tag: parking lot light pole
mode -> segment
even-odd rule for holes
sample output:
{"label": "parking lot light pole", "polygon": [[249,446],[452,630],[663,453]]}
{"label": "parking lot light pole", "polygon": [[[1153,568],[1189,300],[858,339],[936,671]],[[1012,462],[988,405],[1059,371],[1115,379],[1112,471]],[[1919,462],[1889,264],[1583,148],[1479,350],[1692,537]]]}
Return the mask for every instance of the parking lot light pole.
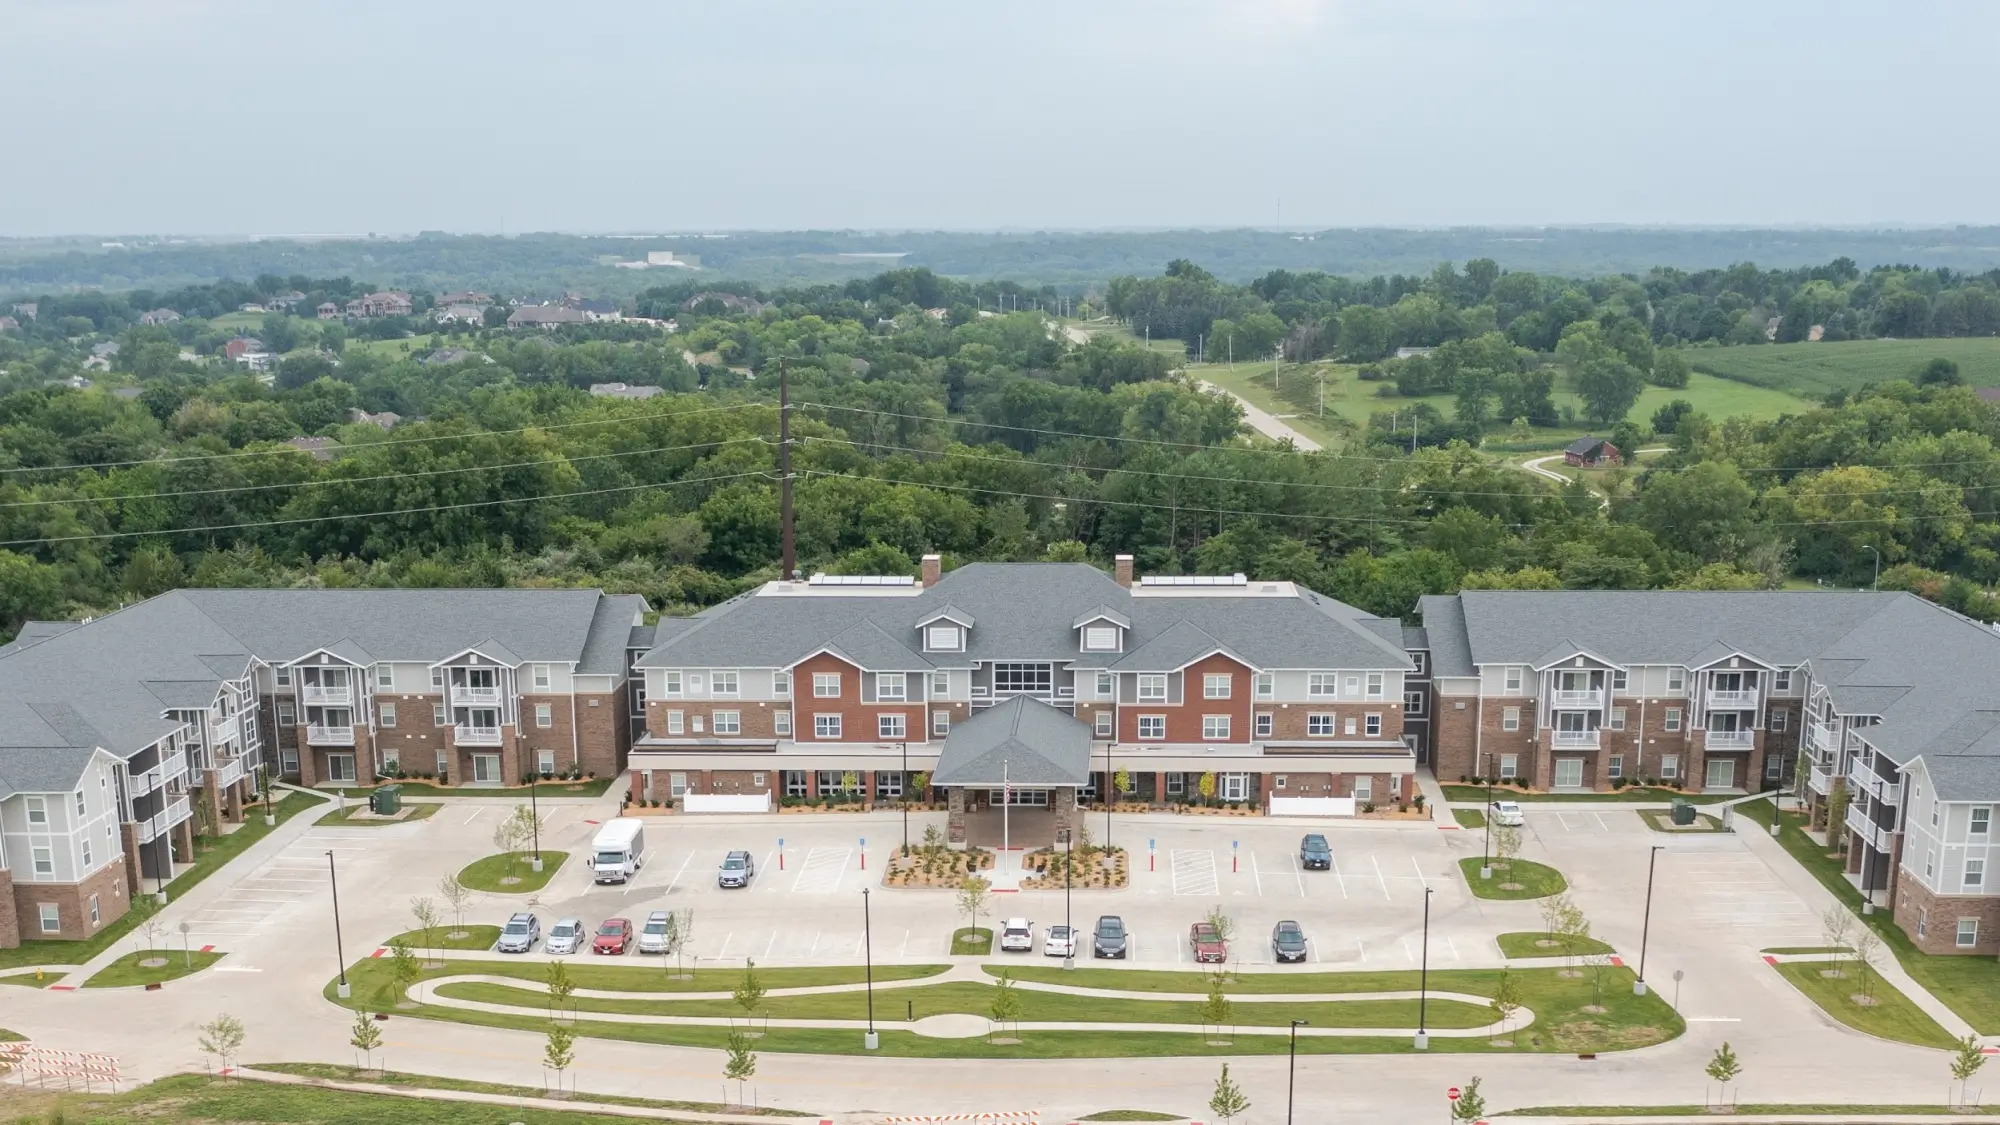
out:
{"label": "parking lot light pole", "polygon": [[351,986],[345,975],[345,962],[338,908],[337,876],[335,868],[335,854],[329,849],[326,853],[329,865],[329,874],[332,902],[334,931],[339,969],[339,976],[337,988],[337,997],[344,1000],[351,998]]}
{"label": "parking lot light pole", "polygon": [[533,854],[531,862],[532,872],[539,873],[543,870],[543,862],[539,848],[539,822],[537,793],[539,778],[539,768],[531,773],[530,791],[531,795],[531,824],[533,831]]}
{"label": "parking lot light pole", "polygon": [[903,852],[907,856],[910,851],[909,829],[910,775],[908,770],[907,741],[899,742],[902,756],[902,778],[900,787],[903,818]]}
{"label": "parking lot light pole", "polygon": [[1307,1020],[1294,1019],[1290,1020],[1290,1034],[1286,1125],[1292,1125],[1295,1084],[1296,1050],[1296,1034],[1298,1027],[1310,1024]]}
{"label": "parking lot light pole", "polygon": [[879,1035],[874,1026],[873,1019],[872,984],[872,929],[869,888],[863,887],[862,891],[864,903],[864,939],[867,1006],[867,1028],[864,1039],[864,1049],[872,1051],[879,1048]]}
{"label": "parking lot light pole", "polygon": [[1493,814],[1492,778],[1489,772],[1485,777],[1486,797],[1486,807],[1482,816],[1484,827],[1482,846],[1482,862],[1480,870],[1481,880],[1491,879],[1490,849]]}
{"label": "parking lot light pole", "polygon": [[1065,846],[1064,857],[1065,883],[1065,929],[1067,936],[1063,966],[1065,970],[1074,969],[1074,949],[1076,942],[1071,914],[1071,892],[1073,857],[1073,832],[1069,829],[1064,829],[1062,835]]}
{"label": "parking lot light pole", "polygon": [[1424,895],[1423,936],[1421,949],[1419,1027],[1415,1035],[1413,1045],[1416,1050],[1427,1050],[1428,1040],[1426,1016],[1427,1004],[1428,928],[1430,909],[1430,900],[1434,890],[1426,885]]}
{"label": "parking lot light pole", "polygon": [[1637,975],[1633,985],[1633,995],[1644,996],[1648,989],[1644,978],[1650,921],[1650,910],[1657,855],[1664,846],[1655,844],[1650,847],[1645,907],[1642,922],[1642,943]]}

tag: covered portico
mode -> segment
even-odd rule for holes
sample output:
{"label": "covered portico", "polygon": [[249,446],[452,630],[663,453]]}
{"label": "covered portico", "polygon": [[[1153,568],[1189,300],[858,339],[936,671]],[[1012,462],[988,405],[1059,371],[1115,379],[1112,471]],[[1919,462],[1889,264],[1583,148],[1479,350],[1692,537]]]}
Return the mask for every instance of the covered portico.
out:
{"label": "covered portico", "polygon": [[1071,715],[1026,696],[1015,696],[954,725],[944,742],[932,782],[947,792],[949,841],[953,846],[1001,844],[1003,832],[1003,803],[1011,807],[1004,830],[1011,846],[1032,848],[1053,844],[1071,825],[1078,791],[1088,784],[1092,729]]}

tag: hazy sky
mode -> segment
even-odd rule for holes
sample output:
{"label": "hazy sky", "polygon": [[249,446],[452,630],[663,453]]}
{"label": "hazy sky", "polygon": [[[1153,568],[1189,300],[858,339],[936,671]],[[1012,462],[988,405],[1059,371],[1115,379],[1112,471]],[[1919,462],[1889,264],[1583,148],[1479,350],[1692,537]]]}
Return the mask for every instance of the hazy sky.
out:
{"label": "hazy sky", "polygon": [[1638,1],[1213,0],[663,2],[387,0],[0,0],[0,233],[346,233],[418,231],[1239,226],[1292,225],[1417,225],[1537,223],[1824,224],[2000,221],[1992,69],[2000,2]]}

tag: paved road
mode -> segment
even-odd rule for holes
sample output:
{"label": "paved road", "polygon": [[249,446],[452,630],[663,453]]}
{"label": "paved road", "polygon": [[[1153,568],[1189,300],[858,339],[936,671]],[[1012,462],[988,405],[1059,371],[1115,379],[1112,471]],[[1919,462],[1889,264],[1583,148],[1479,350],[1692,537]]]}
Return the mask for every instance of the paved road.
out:
{"label": "paved road", "polygon": [[1320,444],[1254,404],[1242,396],[1203,379],[1199,385],[1206,390],[1226,395],[1234,399],[1243,409],[1246,422],[1256,430],[1276,440],[1290,440],[1300,451],[1315,452],[1323,449]]}
{"label": "paved road", "polygon": [[[1521,469],[1563,485],[1571,484],[1572,478],[1562,473],[1547,468],[1548,463],[1561,460],[1565,454],[1559,453],[1538,457],[1520,463]],[[1639,454],[1653,454],[1669,452],[1671,447],[1658,447],[1638,450]],[[1601,506],[1609,508],[1608,498],[1601,498]]]}

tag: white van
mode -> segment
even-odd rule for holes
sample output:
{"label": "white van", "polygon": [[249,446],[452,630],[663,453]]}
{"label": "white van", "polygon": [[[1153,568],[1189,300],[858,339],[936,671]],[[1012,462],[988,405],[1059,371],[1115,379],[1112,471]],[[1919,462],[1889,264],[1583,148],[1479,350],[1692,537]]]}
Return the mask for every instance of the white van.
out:
{"label": "white van", "polygon": [[642,822],[636,818],[615,818],[605,823],[593,841],[591,858],[587,863],[594,869],[594,881],[599,884],[624,883],[635,875],[643,863],[644,843]]}

